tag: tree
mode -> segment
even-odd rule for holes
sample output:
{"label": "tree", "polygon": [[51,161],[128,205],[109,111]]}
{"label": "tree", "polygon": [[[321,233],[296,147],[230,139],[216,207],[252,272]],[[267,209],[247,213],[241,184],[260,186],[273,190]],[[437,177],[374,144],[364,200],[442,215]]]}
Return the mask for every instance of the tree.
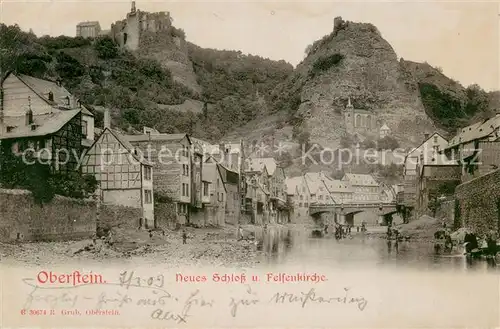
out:
{"label": "tree", "polygon": [[394,150],[399,147],[399,142],[394,138],[390,136],[386,136],[383,138],[378,140],[377,144],[377,148],[379,151],[384,150]]}
{"label": "tree", "polygon": [[306,131],[301,131],[297,137],[298,142],[302,145],[304,145],[306,149],[309,148],[310,144],[310,133]]}
{"label": "tree", "polygon": [[109,59],[116,58],[118,54],[118,50],[117,46],[111,38],[107,36],[103,36],[105,37],[101,37],[97,38],[94,44],[94,48],[96,51],[99,58],[104,59]]}
{"label": "tree", "polygon": [[365,139],[361,144],[361,148],[366,150],[367,149],[375,149],[376,147],[376,142],[370,139]]}
{"label": "tree", "polygon": [[340,144],[341,148],[348,149],[352,147],[354,143],[354,139],[351,135],[347,134],[345,135],[343,135],[340,140]]}
{"label": "tree", "polygon": [[434,189],[430,191],[429,196],[430,200],[429,201],[428,208],[432,213],[434,218],[438,210],[442,203],[444,199],[443,197],[449,196],[453,195],[456,187],[460,183],[457,181],[452,181],[450,182],[445,182],[441,184]]}
{"label": "tree", "polygon": [[287,168],[293,164],[293,159],[290,153],[286,151],[284,151],[277,157],[277,161],[281,167]]}

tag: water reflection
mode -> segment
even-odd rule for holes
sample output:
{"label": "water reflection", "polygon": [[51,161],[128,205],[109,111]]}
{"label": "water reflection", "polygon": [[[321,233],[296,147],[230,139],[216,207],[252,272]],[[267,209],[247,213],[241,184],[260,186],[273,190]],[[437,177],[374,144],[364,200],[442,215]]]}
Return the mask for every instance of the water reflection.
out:
{"label": "water reflection", "polygon": [[313,238],[310,230],[280,226],[276,227],[269,227],[256,235],[257,243],[257,250],[262,252],[262,262],[269,264],[330,264],[334,267],[353,268],[396,267],[405,268],[428,269],[479,270],[491,269],[495,270],[499,268],[494,259],[469,259],[464,256],[462,249],[455,247],[452,251],[442,252],[436,252],[432,242],[407,241],[388,241],[380,235],[373,235],[355,232],[349,237],[337,240],[333,231],[321,237]]}

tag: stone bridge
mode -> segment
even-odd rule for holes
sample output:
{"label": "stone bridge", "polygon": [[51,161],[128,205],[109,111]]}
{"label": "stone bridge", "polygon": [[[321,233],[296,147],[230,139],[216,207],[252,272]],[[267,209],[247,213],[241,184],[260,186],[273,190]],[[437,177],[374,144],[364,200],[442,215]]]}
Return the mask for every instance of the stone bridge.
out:
{"label": "stone bridge", "polygon": [[391,215],[397,212],[396,201],[392,202],[355,203],[335,204],[327,204],[323,205],[317,204],[309,206],[309,215],[316,219],[320,218],[321,214],[330,213],[334,215],[334,220],[342,224],[348,224],[353,225],[354,221],[354,215],[363,212],[371,212],[377,214],[379,217],[379,223],[382,224],[382,223],[386,224],[390,215]]}

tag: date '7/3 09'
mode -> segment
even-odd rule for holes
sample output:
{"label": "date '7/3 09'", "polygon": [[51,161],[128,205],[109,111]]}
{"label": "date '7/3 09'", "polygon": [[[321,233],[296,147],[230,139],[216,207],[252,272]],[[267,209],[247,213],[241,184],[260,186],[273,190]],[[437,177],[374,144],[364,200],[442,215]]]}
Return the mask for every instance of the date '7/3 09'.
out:
{"label": "date '7/3 09'", "polygon": [[127,290],[130,286],[141,287],[146,287],[163,288],[164,284],[164,277],[161,273],[156,276],[152,276],[144,278],[136,275],[134,271],[124,271],[120,273],[120,285],[127,288]]}

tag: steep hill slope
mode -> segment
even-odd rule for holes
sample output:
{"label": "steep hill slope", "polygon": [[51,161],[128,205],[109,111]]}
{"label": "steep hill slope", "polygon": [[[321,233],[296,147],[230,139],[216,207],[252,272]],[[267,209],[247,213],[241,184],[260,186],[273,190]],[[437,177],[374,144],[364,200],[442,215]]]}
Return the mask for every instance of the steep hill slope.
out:
{"label": "steep hill slope", "polygon": [[[144,124],[166,133],[186,132],[215,142],[221,138],[224,132],[247,123],[266,111],[264,104],[273,86],[282,83],[294,68],[283,61],[273,61],[256,56],[244,55],[240,52],[205,49],[187,43],[181,52],[172,42],[159,43],[152,39],[148,47],[135,54],[119,48],[112,39],[104,37],[93,40],[63,36],[38,38],[35,34],[23,32],[19,27],[0,24],[0,77],[10,70],[45,79],[62,79],[65,86],[88,106],[104,106],[112,108],[114,123],[122,128],[141,128]],[[186,67],[181,70],[171,73],[172,61]],[[192,79],[191,74],[196,76],[196,84],[203,93],[193,91]],[[187,66],[192,68],[192,74],[185,70]],[[183,80],[181,71],[186,74]]]}
{"label": "steep hill slope", "polygon": [[[290,77],[273,91],[270,107],[273,111],[288,114],[288,121],[269,125],[278,128],[275,136],[290,136],[282,132],[290,130],[289,126],[293,126],[293,139],[304,142],[309,136],[309,142],[334,149],[341,147],[341,139],[351,134],[357,134],[359,140],[370,139],[375,140],[379,138],[379,129],[384,123],[390,128],[392,136],[396,138],[403,147],[413,146],[421,142],[424,133],[438,131],[446,135],[452,133],[459,127],[473,120],[491,114],[491,100],[496,97],[492,94],[488,95],[478,86],[465,87],[443,75],[438,68],[433,67],[426,63],[417,63],[399,59],[393,49],[373,24],[348,22],[338,17],[332,32],[308,47],[307,57],[299,64]],[[361,109],[367,116],[376,119],[376,128],[370,131],[359,129],[348,132],[344,110],[350,97],[355,109]],[[227,138],[238,138],[238,132],[229,133]],[[252,131],[253,122],[248,129],[240,128],[239,131]]]}

